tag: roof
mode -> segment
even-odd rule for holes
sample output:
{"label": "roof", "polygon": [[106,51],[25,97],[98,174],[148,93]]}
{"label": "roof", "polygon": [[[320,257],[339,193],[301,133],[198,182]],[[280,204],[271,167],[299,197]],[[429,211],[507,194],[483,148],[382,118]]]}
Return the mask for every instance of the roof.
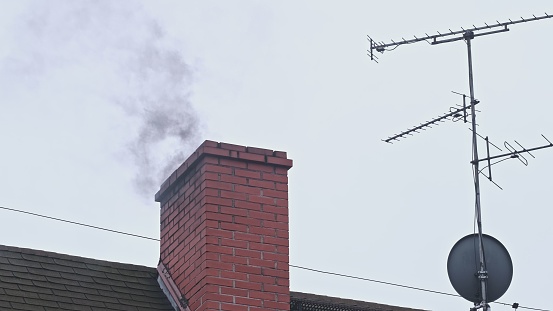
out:
{"label": "roof", "polygon": [[0,309],[21,310],[167,310],[174,310],[157,283],[157,270],[153,268],[91,259],[48,252],[0,245]]}
{"label": "roof", "polygon": [[[166,311],[174,310],[157,282],[158,273],[156,268],[98,260],[43,251],[0,245],[0,310],[82,310],[86,311],[107,310],[131,310],[135,311],[150,310]],[[296,292],[291,292],[291,311],[416,311],[418,310],[353,300]]]}
{"label": "roof", "polygon": [[291,292],[291,311],[423,311],[421,310],[380,304],[362,301],[333,297],[297,292]]}

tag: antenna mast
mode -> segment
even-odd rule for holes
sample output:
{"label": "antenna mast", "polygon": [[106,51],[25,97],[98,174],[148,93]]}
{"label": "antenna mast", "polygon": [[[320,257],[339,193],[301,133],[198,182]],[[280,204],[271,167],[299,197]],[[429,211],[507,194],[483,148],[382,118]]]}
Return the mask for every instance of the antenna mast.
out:
{"label": "antenna mast", "polygon": [[[481,302],[470,310],[474,311],[481,308],[485,311],[489,310],[487,296],[488,272],[485,259],[482,226],[480,196],[480,185],[479,176],[481,172],[478,165],[482,161],[488,161],[488,165],[491,166],[489,161],[493,158],[503,157],[507,156],[512,157],[518,157],[518,153],[528,152],[524,147],[522,151],[513,150],[509,153],[502,155],[490,157],[488,152],[488,157],[484,159],[479,159],[477,141],[477,136],[481,136],[476,132],[476,114],[475,105],[479,103],[475,98],[473,80],[473,74],[471,42],[475,37],[504,32],[509,31],[508,26],[516,24],[545,19],[552,18],[553,15],[544,14],[546,15],[524,19],[522,16],[519,20],[504,22],[478,27],[474,26],[471,28],[452,31],[430,35],[426,34],[420,37],[414,36],[414,39],[403,39],[397,42],[392,40],[388,43],[374,41],[369,35],[370,48],[368,54],[372,60],[378,63],[378,59],[375,52],[383,53],[386,51],[392,50],[401,45],[409,44],[424,41],[433,45],[464,40],[467,46],[470,99],[470,107],[465,105],[461,108],[448,114],[432,120],[394,136],[387,138],[384,142],[390,142],[406,135],[412,133],[441,121],[444,119],[462,111],[465,115],[466,121],[466,110],[470,108],[472,131],[472,146],[473,150],[472,159],[475,193],[475,209],[477,220],[479,252],[479,269],[476,273],[480,283],[481,297]],[[532,150],[553,147],[553,144],[546,138],[550,145],[529,149]],[[491,182],[491,169],[488,178]],[[489,142],[485,137],[489,151]]]}

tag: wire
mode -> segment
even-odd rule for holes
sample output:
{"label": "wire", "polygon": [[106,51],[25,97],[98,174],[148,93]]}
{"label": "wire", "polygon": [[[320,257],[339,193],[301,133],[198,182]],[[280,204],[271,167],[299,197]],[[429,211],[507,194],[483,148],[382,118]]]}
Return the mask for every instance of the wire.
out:
{"label": "wire", "polygon": [[[354,279],[371,282],[403,288],[415,290],[454,297],[461,297],[460,295],[417,287],[383,281],[350,275],[326,271],[290,264],[289,266],[295,268],[324,274],[337,276]],[[0,206],[0,209],[16,212],[39,217],[81,226],[129,236],[146,239],[160,242],[160,239],[139,235],[116,230],[86,224],[68,220],[49,216],[31,212]],[[550,311],[552,310],[534,308],[521,306],[519,304],[518,308],[539,311]],[[508,306],[512,306],[511,304],[495,301],[495,303]]]}
{"label": "wire", "polygon": [[456,297],[461,297],[460,295],[443,292],[437,291],[421,288],[405,285],[394,283],[382,281],[371,279],[355,276],[326,271],[294,265],[288,265],[295,268],[306,270],[319,273],[337,276],[355,279],[372,282],[377,283],[394,286],[404,288],[427,292],[444,295]]}
{"label": "wire", "polygon": [[53,217],[39,214],[21,210],[14,209],[6,207],[0,206],[0,209],[2,209],[21,213],[35,216],[58,221],[82,226],[91,228],[120,234],[125,235],[156,241],[160,241],[160,239],[129,233],[110,229],[91,225],[77,222],[58,218]]}
{"label": "wire", "polygon": [[[288,266],[309,271],[325,274],[343,277],[349,278],[371,282],[393,286],[415,290],[437,294],[455,297],[462,297],[461,295],[455,294],[433,290],[411,286],[372,279],[355,276],[344,274],[326,271],[305,267],[293,265]],[[528,307],[518,306],[518,308],[531,310],[544,311],[551,311],[546,309],[541,309]],[[512,306],[512,304],[501,302],[495,301],[491,303],[494,303],[508,306]]]}

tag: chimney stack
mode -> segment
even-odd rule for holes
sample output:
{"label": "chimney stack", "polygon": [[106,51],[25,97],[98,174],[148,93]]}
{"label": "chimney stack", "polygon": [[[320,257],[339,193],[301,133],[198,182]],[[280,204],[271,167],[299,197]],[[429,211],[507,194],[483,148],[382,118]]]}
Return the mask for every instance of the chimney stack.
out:
{"label": "chimney stack", "polygon": [[162,184],[154,199],[161,204],[161,229],[160,266],[164,268],[172,286],[182,296],[180,310],[188,308],[192,311],[219,310],[239,311],[290,310],[289,271],[288,201],[287,171],[292,167],[292,160],[288,159],[285,152],[206,141]]}

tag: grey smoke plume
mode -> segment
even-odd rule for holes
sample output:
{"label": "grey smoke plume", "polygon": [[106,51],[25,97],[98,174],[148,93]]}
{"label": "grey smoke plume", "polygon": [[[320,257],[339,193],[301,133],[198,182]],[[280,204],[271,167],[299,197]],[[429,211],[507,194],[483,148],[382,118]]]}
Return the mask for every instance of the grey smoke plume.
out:
{"label": "grey smoke plume", "polygon": [[138,192],[151,200],[152,195],[165,177],[181,163],[191,148],[198,142],[199,136],[197,116],[189,100],[192,83],[192,70],[185,60],[183,54],[165,34],[161,26],[146,12],[138,1],[87,0],[73,1],[29,1],[29,11],[21,18],[14,35],[16,48],[0,64],[0,70],[10,76],[19,77],[25,89],[39,88],[47,81],[64,76],[72,91],[81,91],[83,96],[95,96],[104,98],[107,102],[117,104],[126,115],[127,120],[122,120],[133,133],[126,145],[128,153],[132,158],[136,169],[134,183]]}

